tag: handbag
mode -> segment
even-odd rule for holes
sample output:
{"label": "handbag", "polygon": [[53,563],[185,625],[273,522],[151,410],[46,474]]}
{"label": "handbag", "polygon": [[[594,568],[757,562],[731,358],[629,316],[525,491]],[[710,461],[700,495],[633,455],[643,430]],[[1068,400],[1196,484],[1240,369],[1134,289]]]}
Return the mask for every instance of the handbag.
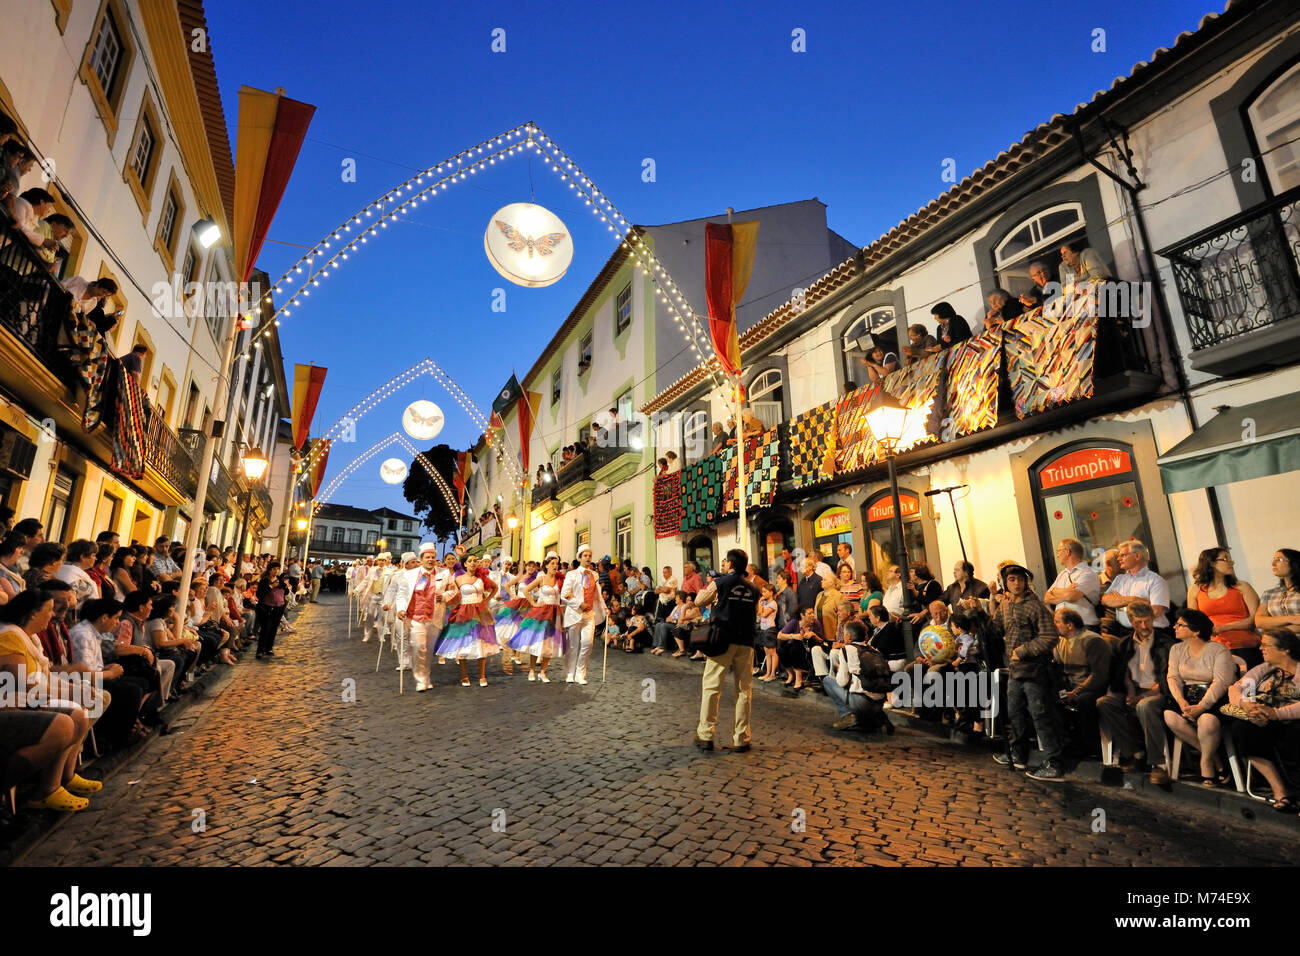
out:
{"label": "handbag", "polygon": [[692,628],[688,641],[688,645],[691,650],[701,652],[708,657],[714,657],[724,652],[730,646],[730,640],[723,632],[719,622],[715,620],[710,620],[701,623]]}
{"label": "handbag", "polygon": [[1187,703],[1194,706],[1200,704],[1208,691],[1209,685],[1202,683],[1184,683],[1183,695]]}

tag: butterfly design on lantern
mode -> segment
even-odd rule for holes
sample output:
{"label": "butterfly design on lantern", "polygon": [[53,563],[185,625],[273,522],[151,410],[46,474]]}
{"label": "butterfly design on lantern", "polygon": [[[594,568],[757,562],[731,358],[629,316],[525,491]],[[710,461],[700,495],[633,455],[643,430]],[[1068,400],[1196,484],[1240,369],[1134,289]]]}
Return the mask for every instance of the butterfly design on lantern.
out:
{"label": "butterfly design on lantern", "polygon": [[552,254],[554,249],[567,237],[566,233],[558,232],[541,235],[535,238],[526,236],[504,221],[498,219],[493,221],[506,238],[507,244],[514,252],[522,252],[527,250],[529,258],[533,258],[535,251],[537,255],[547,256]]}

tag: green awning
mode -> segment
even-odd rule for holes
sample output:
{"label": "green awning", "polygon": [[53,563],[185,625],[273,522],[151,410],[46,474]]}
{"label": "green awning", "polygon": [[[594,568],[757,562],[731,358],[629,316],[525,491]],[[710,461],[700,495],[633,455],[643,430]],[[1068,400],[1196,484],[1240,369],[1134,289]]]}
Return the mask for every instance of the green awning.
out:
{"label": "green awning", "polygon": [[1300,470],[1300,393],[1293,393],[1250,404],[1223,410],[1157,460],[1165,493],[1170,494]]}

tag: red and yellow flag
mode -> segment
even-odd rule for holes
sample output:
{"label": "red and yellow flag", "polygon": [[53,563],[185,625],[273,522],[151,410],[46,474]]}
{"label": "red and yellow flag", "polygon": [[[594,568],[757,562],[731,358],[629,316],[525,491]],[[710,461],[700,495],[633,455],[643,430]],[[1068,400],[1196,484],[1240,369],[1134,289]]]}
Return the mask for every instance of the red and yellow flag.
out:
{"label": "red and yellow flag", "polygon": [[471,456],[468,451],[456,453],[456,470],[453,480],[453,486],[458,489],[461,504],[463,505],[470,465]]}
{"label": "red and yellow flag", "polygon": [[706,290],[710,337],[718,360],[730,375],[739,375],[741,362],[735,309],[743,297],[751,275],[759,225],[757,221],[706,225]]}
{"label": "red and yellow flag", "polygon": [[294,379],[292,399],[292,427],[293,445],[295,449],[301,448],[309,435],[311,425],[327,371],[324,367],[296,364],[294,368]]}
{"label": "red and yellow flag", "polygon": [[521,448],[521,458],[523,470],[526,480],[530,473],[530,441],[535,422],[536,410],[540,405],[542,394],[525,390],[517,404],[517,411]]}
{"label": "red and yellow flag", "polygon": [[316,498],[322,484],[331,445],[331,439],[318,439],[317,441],[320,445],[319,453],[314,456],[314,460],[310,467],[311,500]]}

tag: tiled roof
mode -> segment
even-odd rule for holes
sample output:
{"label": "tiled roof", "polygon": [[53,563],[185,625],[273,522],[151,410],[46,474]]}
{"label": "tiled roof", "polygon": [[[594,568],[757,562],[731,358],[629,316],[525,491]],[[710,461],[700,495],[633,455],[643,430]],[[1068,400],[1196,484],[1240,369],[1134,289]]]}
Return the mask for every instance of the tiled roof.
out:
{"label": "tiled roof", "polygon": [[362,523],[378,524],[379,520],[371,511],[346,505],[330,503],[325,503],[320,506],[316,516],[319,519],[347,520]]}
{"label": "tiled roof", "polygon": [[[852,279],[860,268],[863,272],[889,258],[941,222],[963,204],[981,196],[1047,154],[1068,143],[1072,137],[1071,126],[1077,120],[1101,110],[1168,67],[1266,2],[1266,0],[1228,0],[1222,14],[1211,13],[1202,18],[1196,30],[1180,32],[1172,47],[1157,48],[1149,61],[1138,62],[1126,76],[1116,76],[1109,88],[1096,91],[1088,102],[1078,103],[1069,116],[1058,113],[1025,134],[1022,139],[875,240],[856,257],[838,266],[807,290],[803,308],[797,310],[792,302],[783,303],[739,337],[742,351],[753,348],[817,302]],[[641,409],[645,414],[660,410],[704,381],[707,371],[702,364],[662,390]]]}

